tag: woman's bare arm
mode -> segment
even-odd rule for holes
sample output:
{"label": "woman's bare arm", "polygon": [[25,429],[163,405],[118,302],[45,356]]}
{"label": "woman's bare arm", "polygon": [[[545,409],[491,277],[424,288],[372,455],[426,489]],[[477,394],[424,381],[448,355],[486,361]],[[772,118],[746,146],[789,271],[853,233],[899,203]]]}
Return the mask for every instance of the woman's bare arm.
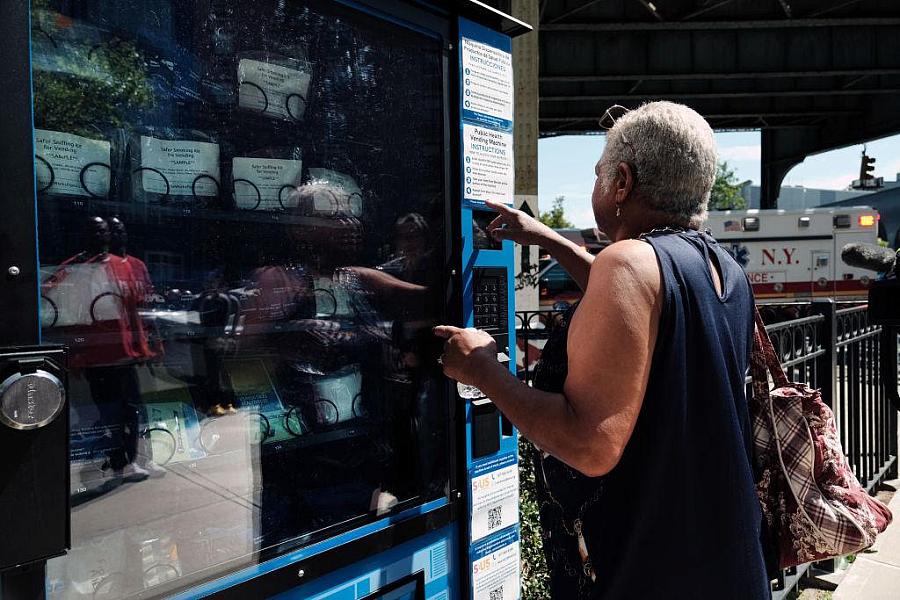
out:
{"label": "woman's bare arm", "polygon": [[537,245],[543,247],[569,274],[582,290],[586,289],[594,256],[578,245],[568,240],[550,228],[525,213],[498,202],[488,201],[486,205],[500,213],[488,226],[488,233],[499,239],[508,239],[523,245]]}
{"label": "woman's bare arm", "polygon": [[634,428],[647,386],[662,305],[660,271],[652,248],[645,243],[630,240],[610,246],[594,260],[586,293],[570,325],[568,342],[569,370],[563,393],[555,394],[533,389],[520,382],[496,361],[492,339],[484,332],[447,327],[438,327],[435,333],[448,339],[443,361],[445,373],[453,378],[479,387],[519,429],[523,435],[544,450],[589,476],[605,475],[617,464]]}

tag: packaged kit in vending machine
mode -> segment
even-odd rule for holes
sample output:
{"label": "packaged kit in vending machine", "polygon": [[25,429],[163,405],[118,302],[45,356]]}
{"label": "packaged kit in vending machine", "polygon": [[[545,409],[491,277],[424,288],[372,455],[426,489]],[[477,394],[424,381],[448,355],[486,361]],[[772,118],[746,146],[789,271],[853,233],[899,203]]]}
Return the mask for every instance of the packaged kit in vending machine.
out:
{"label": "packaged kit in vending machine", "polygon": [[35,173],[38,197],[58,197],[70,200],[110,199],[115,197],[118,172],[121,166],[124,141],[121,130],[105,130],[98,127],[87,131],[75,132],[36,128],[34,132],[35,144]]}
{"label": "packaged kit in vending machine", "polygon": [[299,49],[295,52],[301,56],[295,58],[273,53],[261,52],[247,52],[239,55],[237,61],[237,103],[239,108],[257,113],[271,119],[299,122],[303,120],[306,111],[312,75],[312,68],[304,53]]}
{"label": "packaged kit in vending machine", "polygon": [[296,189],[301,184],[303,172],[302,149],[298,146],[292,147],[274,147],[240,151],[230,157],[231,171],[231,193],[235,208],[244,210],[285,211],[296,207],[298,200]]}
{"label": "packaged kit in vending machine", "polygon": [[131,199],[136,202],[167,204],[182,204],[191,207],[203,207],[217,205],[221,190],[220,161],[220,149],[218,141],[202,131],[167,128],[144,128],[130,137],[128,149],[131,184]]}

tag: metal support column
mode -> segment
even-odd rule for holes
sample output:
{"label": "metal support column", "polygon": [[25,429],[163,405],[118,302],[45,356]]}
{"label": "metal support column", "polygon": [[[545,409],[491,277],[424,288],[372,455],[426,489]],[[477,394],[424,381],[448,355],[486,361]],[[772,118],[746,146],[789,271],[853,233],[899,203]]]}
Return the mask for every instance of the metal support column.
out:
{"label": "metal support column", "polygon": [[[533,31],[514,38],[512,46],[515,93],[514,149],[515,181],[515,207],[520,209],[535,217],[539,216],[538,194],[539,82],[539,21],[540,5],[538,0],[512,0],[510,6],[512,16],[534,25]],[[522,246],[515,244],[515,284],[516,306],[521,310],[537,310],[539,306],[538,291],[536,280],[539,253],[537,246]]]}

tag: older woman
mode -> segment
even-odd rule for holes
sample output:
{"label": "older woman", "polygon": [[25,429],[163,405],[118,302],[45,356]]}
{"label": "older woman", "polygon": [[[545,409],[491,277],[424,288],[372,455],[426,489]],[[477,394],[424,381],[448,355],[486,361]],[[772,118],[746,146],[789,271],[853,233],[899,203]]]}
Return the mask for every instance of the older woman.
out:
{"label": "older woman", "polygon": [[481,389],[540,451],[537,463],[542,524],[554,598],[766,598],[770,596],[760,539],[761,515],[755,492],[750,453],[750,429],[744,384],[753,332],[753,297],[742,270],[714,239],[696,230],[704,215],[717,168],[713,131],[702,117],[686,106],[655,101],[623,115],[608,132],[605,150],[597,165],[592,202],[597,225],[615,242],[594,258],[521,212],[493,203],[500,214],[489,227],[496,237],[545,246],[586,292],[571,316],[565,339],[548,342],[532,388],[526,387],[497,362],[493,338],[478,330],[439,326],[435,334],[447,339],[442,363],[447,376]]}

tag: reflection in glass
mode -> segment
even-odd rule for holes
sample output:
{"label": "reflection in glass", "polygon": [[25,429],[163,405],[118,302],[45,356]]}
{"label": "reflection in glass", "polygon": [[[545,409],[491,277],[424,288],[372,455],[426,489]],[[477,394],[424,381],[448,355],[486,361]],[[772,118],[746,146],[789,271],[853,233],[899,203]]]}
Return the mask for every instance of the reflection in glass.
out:
{"label": "reflection in glass", "polygon": [[431,328],[444,320],[444,226],[441,51],[439,41],[326,1],[181,3],[165,0],[76,3],[38,0],[33,3],[35,129],[41,271],[41,326],[44,339],[70,347],[72,551],[48,565],[49,598],[120,598],[139,594],[163,595],[448,493],[448,403]]}

